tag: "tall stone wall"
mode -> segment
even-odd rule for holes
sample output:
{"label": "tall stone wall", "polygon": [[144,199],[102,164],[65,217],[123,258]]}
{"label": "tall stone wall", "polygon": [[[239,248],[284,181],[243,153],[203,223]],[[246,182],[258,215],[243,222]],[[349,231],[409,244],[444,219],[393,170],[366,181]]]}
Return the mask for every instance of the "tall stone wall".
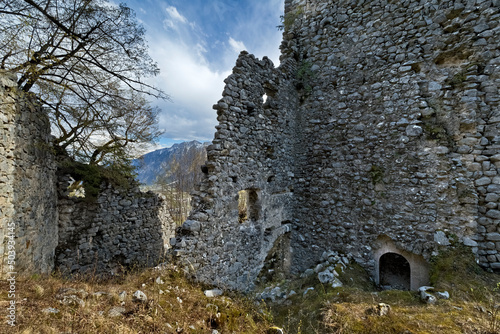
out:
{"label": "tall stone wall", "polygon": [[54,267],[54,251],[57,244],[57,193],[54,186],[56,182],[56,167],[52,148],[49,122],[47,116],[31,95],[17,91],[16,77],[1,71],[0,76],[0,256],[2,260],[1,273],[16,272],[20,274],[26,272],[49,273]]}
{"label": "tall stone wall", "polygon": [[90,200],[69,196],[68,186],[70,178],[67,175],[60,177],[59,190],[60,195],[58,207],[59,213],[59,242],[56,249],[56,267],[64,274],[83,274],[112,275],[118,273],[123,267],[144,267],[154,265],[165,259],[165,253],[169,246],[169,242],[175,233],[175,224],[171,218],[164,201],[160,196],[152,193],[144,193],[135,187],[125,190],[118,190],[109,185],[103,186],[96,200]]}
{"label": "tall stone wall", "polygon": [[[500,269],[499,199],[500,195],[500,141],[499,78],[500,54],[498,36],[500,29],[500,1],[442,1],[286,0],[281,65],[275,70],[267,60],[259,61],[246,53],[241,54],[231,76],[227,80],[222,100],[216,105],[220,122],[208,158],[206,179],[196,194],[198,205],[174,243],[181,260],[199,280],[245,290],[274,262],[294,274],[314,265],[324,251],[332,249],[351,254],[356,261],[375,274],[383,249],[396,249],[399,254],[411,254],[414,263],[425,263],[441,247],[458,242],[470,247],[483,267]],[[243,189],[255,189],[260,214],[250,221],[238,221],[238,192]],[[260,100],[268,83],[273,83],[273,94],[268,108]]]}
{"label": "tall stone wall", "polygon": [[[296,167],[294,163],[297,130],[295,112],[296,99],[293,93],[294,89],[286,75],[274,66],[269,59],[259,60],[243,51],[237,61],[232,74],[225,80],[226,84],[222,98],[214,107],[217,111],[219,123],[213,142],[207,149],[208,161],[205,167],[206,177],[199,189],[193,195],[193,213],[185,223],[173,244],[182,264],[200,280],[222,286],[244,290],[251,289],[264,264],[266,257],[275,244],[286,243],[290,231],[294,205],[294,191],[293,180]],[[281,266],[288,266],[289,254],[277,254]],[[242,208],[243,201],[247,208]]]}
{"label": "tall stone wall", "polygon": [[304,98],[299,110],[305,121],[301,125],[309,140],[303,147],[302,173],[297,181],[297,201],[303,204],[296,214],[300,222],[294,241],[294,262],[299,267],[307,266],[332,244],[339,250],[353,254],[357,261],[369,268],[373,268],[373,253],[381,243],[377,241],[382,236],[388,236],[403,250],[429,258],[440,244],[447,244],[455,239],[473,248],[484,267],[500,268],[499,217],[499,127],[499,40],[495,37],[500,31],[500,2],[492,1],[291,1],[287,14],[297,17],[285,33],[282,47],[283,59],[294,58],[311,72],[306,83],[310,88],[309,92],[302,89],[297,92]]}

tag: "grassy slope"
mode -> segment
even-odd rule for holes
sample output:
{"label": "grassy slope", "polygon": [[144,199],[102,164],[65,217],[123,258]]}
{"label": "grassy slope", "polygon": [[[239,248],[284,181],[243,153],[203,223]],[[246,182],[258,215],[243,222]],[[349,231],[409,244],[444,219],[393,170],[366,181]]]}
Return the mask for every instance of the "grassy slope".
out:
{"label": "grassy slope", "polygon": [[[459,333],[500,334],[500,293],[498,289],[500,275],[485,272],[475,264],[473,255],[465,248],[458,247],[444,251],[432,261],[431,284],[439,291],[448,291],[452,297],[447,300],[438,300],[434,306],[422,303],[417,292],[401,291],[378,291],[363,270],[356,266],[351,266],[340,277],[345,284],[342,288],[333,288],[323,285],[313,278],[308,278],[309,282],[294,281],[290,287],[299,293],[288,300],[270,305],[274,315],[274,321],[285,328],[287,333],[317,333],[416,334],[446,334]],[[375,309],[380,302],[391,305],[390,314],[383,316],[376,315]],[[306,286],[315,286],[315,291],[303,297],[302,292]]]}
{"label": "grassy slope", "polygon": [[[17,325],[14,330],[3,321],[0,324],[0,333],[155,333],[211,333],[215,328],[221,333],[263,333],[269,326],[266,315],[257,311],[250,302],[240,296],[224,296],[213,298],[206,298],[203,292],[206,287],[188,282],[178,270],[168,269],[160,271],[150,269],[137,273],[132,273],[120,279],[104,282],[95,282],[87,280],[66,280],[57,276],[42,277],[36,276],[18,280],[16,286],[18,296],[17,303]],[[84,298],[85,306],[64,306],[55,298],[61,288],[83,289],[90,295]],[[1,280],[0,291],[0,316],[5,319],[8,300],[6,282]],[[110,309],[121,305],[118,295],[122,290],[127,292],[124,307],[126,311],[123,316],[109,317],[108,313]],[[132,294],[139,289],[149,297],[146,304],[132,301]],[[47,314],[41,311],[50,307],[58,309],[59,314]],[[108,294],[98,297],[91,294],[104,291]],[[164,284],[155,283],[158,276],[163,280]]]}
{"label": "grassy slope", "polygon": [[[282,281],[278,284],[285,290],[298,292],[294,296],[272,303],[254,303],[243,296],[227,293],[222,297],[208,298],[202,292],[209,287],[188,282],[178,270],[171,268],[159,271],[150,269],[135,273],[108,282],[98,282],[90,280],[67,280],[54,275],[46,277],[36,276],[17,280],[17,326],[12,330],[3,320],[0,324],[0,333],[201,333],[211,333],[215,329],[220,333],[265,333],[272,324],[285,328],[285,333],[361,333],[442,334],[459,333],[500,334],[500,295],[496,285],[500,282],[500,275],[486,273],[475,264],[472,256],[463,248],[455,248],[444,252],[432,262],[431,283],[440,291],[448,291],[452,297],[448,300],[440,300],[434,305],[423,304],[416,293],[405,291],[378,291],[362,269],[355,265],[350,266],[340,277],[345,284],[342,288],[332,288],[322,284],[314,277]],[[55,298],[61,288],[83,289],[90,295],[85,298],[85,306],[64,306]],[[124,315],[114,318],[108,316],[109,309],[122,305],[117,295],[122,291],[128,292],[123,306],[126,311]],[[5,319],[7,303],[7,282],[0,281],[0,316]],[[132,302],[132,294],[140,289],[150,298],[147,304]],[[390,304],[391,310],[387,316],[377,316],[373,309],[380,303]],[[49,307],[57,308],[60,312],[56,314],[46,314],[41,311]],[[91,294],[102,291],[108,293],[98,297]],[[316,288],[304,296],[303,292],[310,287]],[[159,276],[165,284],[154,282]]]}

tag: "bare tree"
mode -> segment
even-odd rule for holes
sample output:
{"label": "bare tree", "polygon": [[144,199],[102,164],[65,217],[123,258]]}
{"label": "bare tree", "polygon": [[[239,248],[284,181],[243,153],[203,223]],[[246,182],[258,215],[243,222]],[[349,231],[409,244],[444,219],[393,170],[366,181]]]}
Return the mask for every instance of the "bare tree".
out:
{"label": "bare tree", "polygon": [[205,149],[192,146],[188,150],[184,150],[174,157],[163,167],[163,171],[159,176],[156,183],[160,185],[163,193],[166,197],[169,210],[171,215],[177,223],[182,224],[187,217],[191,209],[191,199],[190,194],[194,189],[196,184],[200,182],[202,178],[202,174],[201,167],[207,158]]}
{"label": "bare tree", "polygon": [[148,54],[143,27],[138,24],[132,10],[123,4],[116,6],[105,0],[0,0],[0,67],[18,75],[18,85],[23,92],[34,92],[49,111],[57,135],[56,144],[72,153],[79,159],[95,164],[104,161],[106,156],[114,158],[125,154],[125,147],[154,140],[159,134],[157,123],[158,110],[150,106],[145,96],[168,99],[167,95],[159,89],[147,83],[144,79],[159,74],[159,69]]}

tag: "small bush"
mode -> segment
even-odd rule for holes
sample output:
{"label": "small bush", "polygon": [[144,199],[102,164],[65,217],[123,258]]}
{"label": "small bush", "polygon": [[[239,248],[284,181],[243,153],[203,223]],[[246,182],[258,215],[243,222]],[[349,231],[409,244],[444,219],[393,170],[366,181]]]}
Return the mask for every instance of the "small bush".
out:
{"label": "small bush", "polygon": [[288,31],[293,25],[297,19],[298,18],[304,13],[303,7],[302,6],[298,6],[295,10],[289,12],[285,15],[281,15],[280,18],[281,24],[277,26],[278,30],[283,31]]}
{"label": "small bush", "polygon": [[314,78],[314,73],[312,70],[312,63],[308,61],[303,61],[299,67],[296,74],[297,83],[296,85],[298,89],[302,89],[305,91],[306,95],[309,95],[312,91],[312,83],[311,83]]}
{"label": "small bush", "polygon": [[129,189],[138,182],[134,180],[134,168],[129,164],[115,164],[106,166],[87,164],[70,160],[65,160],[60,162],[58,168],[58,173],[62,175],[69,174],[78,181],[76,183],[80,180],[85,191],[85,200],[90,201],[96,200],[98,196],[103,183],[110,184],[116,188],[123,189]]}

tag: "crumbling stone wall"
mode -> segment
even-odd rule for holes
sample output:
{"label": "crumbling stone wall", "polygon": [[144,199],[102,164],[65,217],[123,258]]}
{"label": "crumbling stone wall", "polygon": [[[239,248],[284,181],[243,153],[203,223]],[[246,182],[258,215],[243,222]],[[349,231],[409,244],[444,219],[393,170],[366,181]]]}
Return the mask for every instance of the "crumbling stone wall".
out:
{"label": "crumbling stone wall", "polygon": [[60,180],[56,174],[57,167],[48,117],[32,95],[18,91],[15,76],[0,71],[0,257],[2,261],[0,273],[14,272],[19,273],[50,273],[56,266],[66,273],[84,272],[111,273],[121,266],[135,265],[144,266],[154,264],[163,258],[169,240],[174,234],[175,225],[167,211],[163,199],[157,195],[140,192],[136,187],[123,192],[109,187],[102,189],[96,202],[83,201],[68,197],[68,176],[63,176]]}
{"label": "crumbling stone wall", "polygon": [[57,244],[57,193],[54,186],[56,178],[55,173],[56,169],[54,156],[52,151],[50,129],[48,118],[32,96],[18,91],[16,77],[5,72],[0,72],[0,256],[2,260],[1,273],[12,272],[22,273],[29,272],[49,273],[54,267],[54,251]]}
{"label": "crumbling stone wall", "polygon": [[163,198],[150,192],[146,193],[141,192],[137,186],[124,190],[114,189],[111,185],[103,186],[96,200],[92,200],[70,197],[68,189],[70,177],[66,175],[60,178],[59,189],[60,194],[58,207],[59,213],[59,242],[56,249],[56,266],[63,274],[85,274],[110,275],[115,274],[125,267],[142,267],[154,265],[165,259],[165,253],[169,246],[169,241],[175,234],[175,224],[171,218]]}
{"label": "crumbling stone wall", "polygon": [[[217,106],[220,122],[208,160],[207,177],[196,196],[199,203],[174,244],[178,255],[200,280],[240,289],[248,288],[265,264],[271,243],[262,231],[282,220],[286,221],[289,241],[280,254],[287,254],[290,273],[299,272],[315,264],[323,252],[331,249],[351,254],[356,261],[375,273],[375,254],[380,255],[381,239],[390,241],[403,254],[411,254],[428,260],[440,247],[458,242],[470,247],[483,267],[500,269],[499,199],[500,195],[500,138],[499,79],[500,53],[497,35],[500,31],[500,4],[498,0],[442,1],[286,0],[281,66],[274,70],[270,64],[263,70],[259,61],[246,54],[241,54]],[[252,224],[252,238],[248,237],[246,226],[237,221],[236,192],[246,188],[260,189],[261,198],[288,189],[289,201],[280,201],[278,206],[284,218],[264,214]],[[258,117],[247,113],[262,103],[247,104],[247,96],[259,99],[263,93],[262,87],[270,74],[280,79],[272,99],[277,108],[257,110]],[[263,128],[267,110],[277,115],[280,123]],[[275,190],[265,182],[270,170],[280,186]],[[266,165],[268,148],[277,147],[275,160]]]}
{"label": "crumbling stone wall", "polygon": [[[205,167],[206,177],[193,197],[194,212],[184,224],[173,245],[181,261],[189,271],[199,279],[210,283],[237,289],[251,289],[263,266],[265,259],[275,243],[280,243],[289,236],[294,205],[294,188],[296,133],[296,100],[289,78],[268,59],[259,60],[243,51],[237,61],[232,74],[225,80],[226,84],[222,98],[214,107],[217,111],[219,123],[213,142],[207,149],[208,161]],[[276,257],[280,267],[288,266],[289,254],[285,252]],[[248,201],[246,210],[238,207],[240,201]]]}

